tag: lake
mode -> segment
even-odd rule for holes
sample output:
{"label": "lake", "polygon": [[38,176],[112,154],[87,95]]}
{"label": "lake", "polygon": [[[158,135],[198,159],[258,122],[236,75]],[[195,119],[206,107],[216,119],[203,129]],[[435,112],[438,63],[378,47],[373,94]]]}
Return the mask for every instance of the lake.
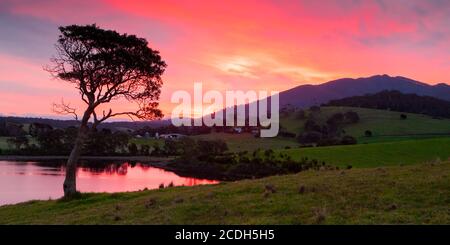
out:
{"label": "lake", "polygon": [[[219,181],[201,179],[186,177],[182,177],[172,172],[153,167],[146,164],[136,163],[123,163],[91,162],[84,162],[77,168],[77,189],[82,192],[116,192],[137,191],[145,188],[152,189],[159,188],[160,184],[168,185],[172,183],[176,186],[189,186],[205,184],[215,184]],[[65,174],[65,170],[63,162],[10,161],[0,161],[0,205],[11,204],[32,200],[41,200],[56,199],[63,196],[63,191],[62,187]]]}

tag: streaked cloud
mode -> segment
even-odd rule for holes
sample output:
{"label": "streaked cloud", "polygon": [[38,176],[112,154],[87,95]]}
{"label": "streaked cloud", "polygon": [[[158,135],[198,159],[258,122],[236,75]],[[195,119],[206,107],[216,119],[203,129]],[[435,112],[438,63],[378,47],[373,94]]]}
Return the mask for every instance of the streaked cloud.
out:
{"label": "streaked cloud", "polygon": [[[152,48],[158,49],[168,64],[160,106],[168,113],[172,106],[169,102],[172,91],[179,89],[191,90],[193,82],[204,82],[204,89],[267,89],[282,90],[306,83],[318,83],[341,77],[357,77],[381,74],[401,75],[430,83],[449,82],[450,28],[450,2],[446,0],[376,0],[272,1],[268,0],[230,1],[171,0],[163,1],[128,0],[103,0],[99,1],[53,0],[2,0],[0,4],[0,25],[2,32],[0,39],[0,95],[9,100],[0,105],[0,112],[28,113],[32,110],[44,114],[51,113],[46,106],[62,97],[77,101],[77,94],[71,88],[49,78],[41,68],[53,54],[53,45],[57,37],[57,27],[61,25],[98,23],[101,27],[134,34],[148,39]],[[39,100],[32,109],[20,102],[28,99]]]}

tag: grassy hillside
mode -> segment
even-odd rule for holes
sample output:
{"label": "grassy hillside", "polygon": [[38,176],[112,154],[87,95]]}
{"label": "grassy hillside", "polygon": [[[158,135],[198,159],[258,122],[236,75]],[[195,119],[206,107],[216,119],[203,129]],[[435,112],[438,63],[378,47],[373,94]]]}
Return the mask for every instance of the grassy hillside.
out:
{"label": "grassy hillside", "polygon": [[299,144],[294,140],[296,139],[279,137],[273,138],[258,138],[248,133],[240,134],[216,133],[212,133],[210,134],[193,136],[194,139],[205,139],[209,140],[220,139],[224,140],[228,145],[229,149],[236,152],[243,151],[247,151],[251,152],[259,148],[262,149],[283,149],[286,147],[298,147]]}
{"label": "grassy hillside", "polygon": [[[320,171],[307,171],[295,175],[279,176],[255,180],[249,180],[208,186],[180,187],[129,193],[107,194],[83,194],[81,199],[69,201],[35,201],[16,205],[0,207],[0,224],[7,224],[315,224],[319,223],[328,224],[450,224],[449,206],[450,200],[450,162],[444,163],[382,168]],[[274,193],[265,191],[265,185],[273,185]]]}
{"label": "grassy hillside", "polygon": [[[360,108],[342,107],[321,107],[321,111],[314,116],[323,124],[332,115],[339,112],[356,111],[360,117],[360,122],[343,127],[347,134],[351,135],[357,138],[359,143],[368,143],[401,140],[415,139],[435,137],[442,135],[450,135],[450,119],[433,119],[432,117],[418,114],[403,113],[390,111]],[[282,117],[280,123],[284,127],[290,132],[297,133],[302,132],[306,119],[296,119],[295,113],[286,117]],[[363,133],[367,130],[372,131],[374,137],[365,137]],[[400,114],[407,114],[407,120],[400,120]]]}
{"label": "grassy hillside", "polygon": [[450,159],[450,137],[444,138],[390,142],[382,143],[366,144],[306,148],[299,148],[280,151],[289,155],[295,159],[300,159],[304,157],[321,160],[327,163],[343,167],[350,165],[354,167],[373,167],[404,164],[413,164],[428,161],[433,161],[438,158],[445,160]]}

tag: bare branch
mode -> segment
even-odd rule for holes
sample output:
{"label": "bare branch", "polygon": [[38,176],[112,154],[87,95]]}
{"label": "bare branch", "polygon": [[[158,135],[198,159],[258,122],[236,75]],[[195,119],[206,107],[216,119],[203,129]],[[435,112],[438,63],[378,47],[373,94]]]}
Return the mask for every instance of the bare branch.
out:
{"label": "bare branch", "polygon": [[61,98],[61,102],[60,104],[54,103],[52,109],[55,113],[63,115],[73,115],[75,120],[79,121],[78,120],[78,116],[76,112],[76,109],[70,106],[70,103],[65,103],[63,98],[62,100]]}

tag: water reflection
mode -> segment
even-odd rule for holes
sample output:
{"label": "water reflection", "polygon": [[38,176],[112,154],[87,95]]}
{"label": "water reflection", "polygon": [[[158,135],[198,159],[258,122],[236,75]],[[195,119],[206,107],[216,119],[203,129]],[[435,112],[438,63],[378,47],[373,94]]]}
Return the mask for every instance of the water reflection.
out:
{"label": "water reflection", "polygon": [[[175,173],[152,167],[146,164],[126,162],[116,163],[96,161],[81,162],[77,170],[77,181],[78,189],[83,192],[114,192],[137,191],[145,188],[152,189],[158,188],[160,184],[168,185],[172,183],[176,186],[188,186],[204,184],[214,184],[218,181],[177,176]],[[0,161],[0,205],[20,202],[37,199],[59,198],[63,195],[62,186],[64,179],[65,170],[62,162],[30,162]]]}

